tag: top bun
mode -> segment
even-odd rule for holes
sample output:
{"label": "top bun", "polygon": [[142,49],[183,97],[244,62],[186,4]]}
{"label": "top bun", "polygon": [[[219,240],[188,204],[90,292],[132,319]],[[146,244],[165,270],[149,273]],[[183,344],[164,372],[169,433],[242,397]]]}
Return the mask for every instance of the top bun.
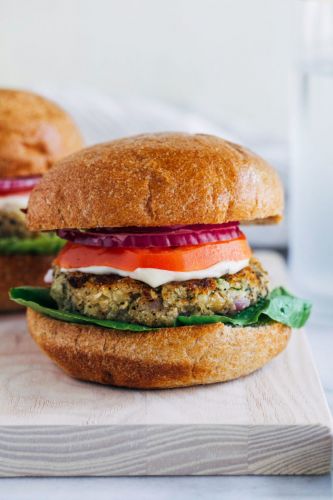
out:
{"label": "top bun", "polygon": [[54,103],[42,97],[30,92],[5,89],[0,89],[0,177],[4,178],[44,174],[52,165],[55,161],[83,147],[83,141],[78,129],[68,114]]}
{"label": "top bun", "polygon": [[31,194],[28,210],[28,224],[31,230],[52,230],[58,228],[78,228],[176,225],[224,223],[230,221],[243,221],[275,222],[281,218],[283,207],[283,192],[281,183],[275,171],[262,159],[246,149],[217,137],[201,134],[162,133],[133,136],[90,147],[59,161],[55,167],[47,173]]}

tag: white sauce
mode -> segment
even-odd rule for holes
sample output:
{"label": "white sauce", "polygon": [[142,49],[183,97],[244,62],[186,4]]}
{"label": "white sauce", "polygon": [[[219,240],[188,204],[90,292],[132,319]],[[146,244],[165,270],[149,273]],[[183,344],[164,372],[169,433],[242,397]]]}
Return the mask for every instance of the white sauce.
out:
{"label": "white sauce", "polygon": [[10,195],[0,196],[0,209],[5,211],[9,211],[17,209],[26,209],[28,205],[29,195],[29,194],[24,193],[26,194],[16,194]]}
{"label": "white sauce", "polygon": [[61,268],[61,271],[65,273],[79,271],[79,272],[88,273],[99,275],[106,274],[117,274],[124,277],[129,277],[136,280],[142,281],[152,287],[156,287],[172,281],[184,281],[194,279],[213,278],[217,278],[227,274],[235,274],[248,265],[250,259],[243,259],[245,260],[233,261],[222,261],[208,268],[200,270],[185,272],[181,272],[165,270],[153,268],[138,268],[133,271],[127,271],[104,266],[94,266],[75,268]]}
{"label": "white sauce", "polygon": [[49,269],[46,273],[44,277],[44,282],[47,284],[51,284],[53,281],[53,269]]}

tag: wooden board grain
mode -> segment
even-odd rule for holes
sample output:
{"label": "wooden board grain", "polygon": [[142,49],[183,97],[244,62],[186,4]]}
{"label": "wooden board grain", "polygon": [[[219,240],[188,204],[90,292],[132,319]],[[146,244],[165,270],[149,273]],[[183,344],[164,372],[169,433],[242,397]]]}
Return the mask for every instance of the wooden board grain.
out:
{"label": "wooden board grain", "polygon": [[[320,474],[328,472],[331,466],[332,444],[331,418],[304,332],[294,332],[287,350],[262,369],[245,378],[223,384],[175,390],[143,391],[118,389],[76,381],[66,376],[41,353],[27,334],[24,316],[3,316],[0,321],[0,476],[44,475],[49,476],[93,475],[276,474]],[[275,282],[285,283],[286,277],[283,261],[275,255],[265,253],[259,256],[270,271]]]}

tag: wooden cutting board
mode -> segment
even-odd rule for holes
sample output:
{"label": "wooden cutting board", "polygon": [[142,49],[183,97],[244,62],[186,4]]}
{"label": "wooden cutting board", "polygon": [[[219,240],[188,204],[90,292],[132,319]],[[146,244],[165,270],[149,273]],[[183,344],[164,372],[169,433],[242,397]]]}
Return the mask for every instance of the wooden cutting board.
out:
{"label": "wooden cutting board", "polygon": [[[1,316],[0,323],[0,476],[155,475],[322,474],[330,471],[332,448],[331,418],[304,332],[295,331],[287,350],[262,369],[247,377],[231,382],[196,388],[150,391],[124,390],[76,381],[66,376],[40,352],[28,335],[23,315]],[[275,283],[284,284],[287,278],[283,260],[275,254],[265,253],[258,255],[270,272]]]}

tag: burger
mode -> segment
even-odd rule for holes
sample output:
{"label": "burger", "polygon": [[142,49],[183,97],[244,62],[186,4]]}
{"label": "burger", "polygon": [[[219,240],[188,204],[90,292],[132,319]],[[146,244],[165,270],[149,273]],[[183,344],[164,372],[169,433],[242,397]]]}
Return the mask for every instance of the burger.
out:
{"label": "burger", "polygon": [[33,190],[29,202],[27,220],[30,231],[55,231],[67,242],[53,262],[50,288],[21,287],[11,290],[12,299],[28,308],[28,327],[33,338],[44,352],[68,374],[78,379],[131,388],[170,388],[225,381],[246,375],[261,367],[286,347],[293,327],[302,327],[310,314],[310,304],[291,295],[282,287],[270,291],[267,272],[253,255],[239,224],[279,222],[283,211],[283,190],[276,172],[262,159],[243,147],[213,136],[198,134],[164,133],[130,137],[87,148],[60,161]]}
{"label": "burger", "polygon": [[25,284],[42,285],[44,274],[61,245],[61,241],[55,234],[30,231],[27,227],[23,211],[27,208],[29,195],[33,187],[39,182],[42,175],[60,158],[82,147],[82,138],[77,128],[69,116],[55,104],[44,98],[29,92],[12,90],[0,89],[0,312],[18,309],[20,306],[8,299],[8,292],[11,287]]}

